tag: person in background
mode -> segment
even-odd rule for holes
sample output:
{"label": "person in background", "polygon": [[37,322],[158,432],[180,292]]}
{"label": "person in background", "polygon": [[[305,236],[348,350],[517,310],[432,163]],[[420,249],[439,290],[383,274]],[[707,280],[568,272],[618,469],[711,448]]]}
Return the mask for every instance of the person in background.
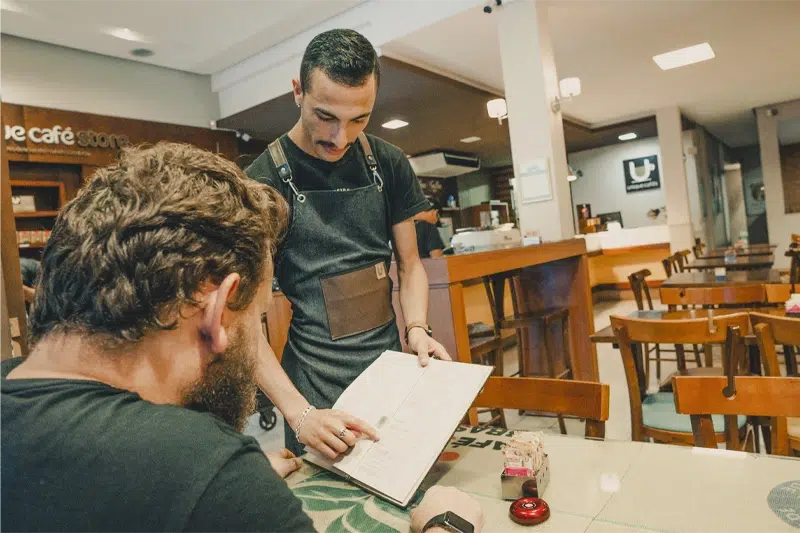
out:
{"label": "person in background", "polygon": [[433,258],[442,257],[445,246],[438,231],[438,226],[441,206],[434,200],[429,200],[430,206],[427,210],[415,216],[415,225],[417,237],[417,245],[420,258]]}
{"label": "person in background", "polygon": [[21,257],[20,262],[24,299],[26,303],[26,308],[30,306],[28,305],[33,301],[35,282],[40,269],[40,264],[37,260],[29,258]]}
{"label": "person in background", "polygon": [[[288,450],[264,454],[255,439],[240,434],[255,405],[257,357],[266,342],[260,319],[272,301],[273,256],[287,225],[287,204],[275,190],[247,178],[236,165],[214,154],[186,145],[162,143],[147,149],[125,149],[116,165],[100,170],[60,212],[42,260],[30,321],[32,352],[27,358],[13,358],[2,362],[2,456],[0,477],[3,510],[0,522],[3,531],[314,531],[314,526],[282,478],[302,465]],[[450,511],[470,521],[478,532],[484,520],[478,503],[456,489],[431,488],[412,516],[412,531],[421,531],[434,517]]]}

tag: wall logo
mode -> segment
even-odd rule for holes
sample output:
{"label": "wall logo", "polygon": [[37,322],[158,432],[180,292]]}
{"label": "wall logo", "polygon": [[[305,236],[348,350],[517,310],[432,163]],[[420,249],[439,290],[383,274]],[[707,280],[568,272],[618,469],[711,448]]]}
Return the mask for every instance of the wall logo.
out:
{"label": "wall logo", "polygon": [[4,129],[4,136],[5,142],[12,141],[19,143],[23,143],[27,141],[38,144],[76,146],[82,147],[119,149],[130,144],[129,138],[122,134],[110,134],[89,130],[73,132],[71,127],[64,128],[59,125],[47,128],[32,127],[26,130],[22,125],[6,125]]}
{"label": "wall logo", "polygon": [[623,161],[623,168],[625,179],[626,193],[657,189],[661,188],[660,179],[660,175],[658,165],[658,159],[656,155],[646,157],[633,159]]}

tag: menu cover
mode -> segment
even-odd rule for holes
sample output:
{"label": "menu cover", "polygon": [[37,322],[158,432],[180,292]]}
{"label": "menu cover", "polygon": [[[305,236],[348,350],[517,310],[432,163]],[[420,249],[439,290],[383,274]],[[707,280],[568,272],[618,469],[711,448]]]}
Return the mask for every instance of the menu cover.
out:
{"label": "menu cover", "polygon": [[344,477],[368,491],[401,507],[406,507],[484,385],[494,367],[430,359],[428,367],[421,367],[417,356],[393,351],[386,351],[363,372],[342,394],[333,407],[359,417],[377,429],[380,437],[377,443],[364,437],[346,454],[332,461],[309,449],[304,458],[310,462]]}

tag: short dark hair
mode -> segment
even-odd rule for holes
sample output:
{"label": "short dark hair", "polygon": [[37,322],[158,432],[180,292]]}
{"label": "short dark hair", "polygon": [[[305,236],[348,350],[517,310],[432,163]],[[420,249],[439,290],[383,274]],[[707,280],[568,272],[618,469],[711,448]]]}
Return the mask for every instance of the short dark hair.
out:
{"label": "short dark hair", "polygon": [[51,333],[77,333],[101,340],[104,345],[139,341],[150,332],[176,328],[181,309],[186,304],[197,305],[196,295],[206,282],[219,283],[229,274],[238,273],[241,278],[231,309],[242,309],[250,305],[271,264],[275,249],[287,225],[288,205],[275,190],[248,178],[235,164],[215,154],[185,144],[159,143],[151,148],[125,148],[117,164],[98,170],[59,214],[43,254],[31,319],[31,339],[34,344]]}
{"label": "short dark hair", "polygon": [[304,92],[310,91],[310,81],[312,72],[316,69],[320,69],[334,82],[351,87],[358,87],[365,83],[370,75],[374,74],[378,86],[380,79],[380,70],[376,51],[370,42],[362,35],[354,30],[346,29],[334,29],[322,33],[313,38],[307,47],[302,58],[300,74],[301,87]]}

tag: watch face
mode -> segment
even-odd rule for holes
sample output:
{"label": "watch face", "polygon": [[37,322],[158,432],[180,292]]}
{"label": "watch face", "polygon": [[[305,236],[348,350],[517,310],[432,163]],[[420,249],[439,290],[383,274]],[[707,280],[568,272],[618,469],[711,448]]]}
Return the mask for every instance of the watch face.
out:
{"label": "watch face", "polygon": [[463,533],[474,533],[474,527],[471,523],[452,512],[447,512],[445,515],[445,523],[448,525],[453,527],[454,529]]}

